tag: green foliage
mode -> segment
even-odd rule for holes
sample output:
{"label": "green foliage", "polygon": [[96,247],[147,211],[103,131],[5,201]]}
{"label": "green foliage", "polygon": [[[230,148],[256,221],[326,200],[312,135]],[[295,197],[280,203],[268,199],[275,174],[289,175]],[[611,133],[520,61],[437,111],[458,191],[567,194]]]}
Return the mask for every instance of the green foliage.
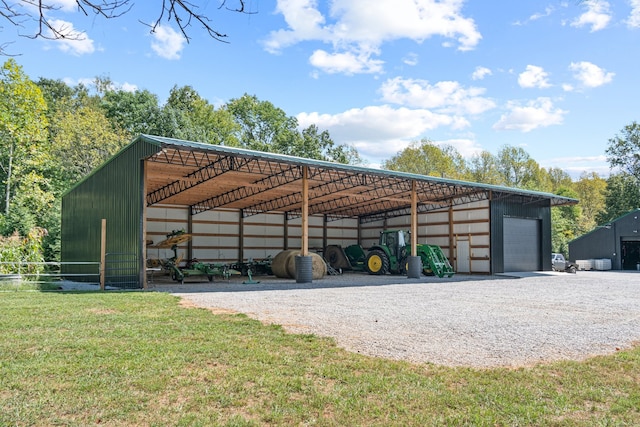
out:
{"label": "green foliage", "polygon": [[607,180],[607,185],[605,193],[605,209],[597,215],[596,220],[598,224],[604,224],[613,220],[635,209],[640,208],[640,184],[637,178],[627,173],[620,173],[610,176]]}
{"label": "green foliage", "polygon": [[296,149],[290,146],[301,145],[297,129],[297,119],[287,116],[283,110],[274,106],[270,101],[260,101],[255,95],[251,96],[246,94],[239,98],[233,99],[225,106],[240,126],[237,139],[242,147],[260,151],[287,154]]}
{"label": "green foliage", "polygon": [[537,162],[521,147],[503,146],[497,154],[497,166],[503,185],[510,187],[520,188],[534,190],[540,188],[540,168]]}
{"label": "green foliage", "polygon": [[224,108],[217,109],[202,97],[190,86],[179,87],[174,86],[170,92],[169,98],[160,115],[160,119],[155,123],[155,128],[150,128],[148,133],[218,145],[238,146],[237,134],[240,126],[235,122],[231,113]]}
{"label": "green foliage", "polygon": [[640,180],[640,124],[634,121],[622,129],[621,134],[609,139],[609,144],[606,150],[607,159],[612,168],[619,168],[628,174],[634,176]]}
{"label": "green foliage", "polygon": [[483,151],[472,156],[468,163],[468,177],[470,181],[493,185],[502,185],[502,179],[498,169],[498,159],[491,153],[483,150]]}
{"label": "green foliage", "polygon": [[[552,252],[559,252],[564,254],[568,254],[568,242],[578,237],[581,233],[579,226],[580,224],[579,220],[582,215],[582,208],[578,205],[570,205],[551,208],[552,230]],[[558,189],[555,193],[564,197],[577,198],[577,194],[574,190],[564,187]]]}
{"label": "green foliage", "polygon": [[0,69],[0,176],[4,185],[4,198],[3,203],[5,215],[10,211],[11,200],[14,196],[15,190],[20,184],[21,176],[32,167],[38,167],[46,152],[46,131],[47,127],[46,104],[39,87],[29,80],[19,65],[12,59],[8,59]]}
{"label": "green foliage", "polygon": [[607,181],[594,172],[591,173],[583,173],[578,181],[572,185],[576,192],[576,196],[580,201],[580,205],[582,209],[582,214],[579,220],[579,235],[593,230],[598,224],[598,215],[605,211],[605,194],[607,186]]}
{"label": "green foliage", "polygon": [[59,110],[52,125],[53,156],[58,159],[64,173],[63,179],[68,183],[74,183],[83,178],[114,154],[121,148],[129,142],[128,137],[121,129],[115,129],[99,107],[90,104],[81,106],[73,111],[67,110]]}
{"label": "green foliage", "polygon": [[47,231],[37,227],[35,227],[27,233],[26,237],[22,237],[16,232],[9,236],[0,236],[0,274],[14,274],[18,273],[27,274],[36,274],[42,270],[42,265],[26,264],[24,263],[38,263],[43,262],[42,251],[42,240]]}
{"label": "green foliage", "polygon": [[153,133],[153,130],[157,128],[157,122],[160,115],[160,109],[157,96],[146,90],[132,92],[121,90],[107,90],[101,100],[101,106],[105,112],[105,116],[110,120],[113,128],[119,127],[127,132],[127,139],[132,139],[140,134],[147,133]]}
{"label": "green foliage", "polygon": [[[300,130],[298,121],[271,103],[246,94],[216,108],[189,86],[173,86],[165,105],[159,105],[157,96],[145,90],[130,92],[114,88],[110,78],[97,78],[91,87],[80,85],[72,87],[60,80],[39,79],[37,85],[31,82],[14,60],[10,59],[2,66],[0,86],[0,177],[4,185],[4,214],[0,219],[0,232],[8,236],[16,231],[23,236],[36,226],[50,231],[41,244],[48,259],[56,260],[59,255],[60,203],[61,195],[140,133],[144,133],[350,164],[364,164],[357,150],[352,146],[336,144],[328,132],[313,125]],[[595,174],[584,176],[574,183],[565,171],[558,168],[543,169],[522,147],[503,146],[496,155],[483,150],[466,161],[454,147],[437,145],[426,139],[415,142],[382,164],[387,169],[568,195],[582,200],[578,207],[552,209],[554,250],[565,247],[567,241],[639,206],[638,181],[633,178],[638,161],[640,126],[635,121],[610,141],[607,153],[611,166],[626,168],[626,174],[613,175],[606,181]]]}
{"label": "green foliage", "polygon": [[464,179],[466,172],[466,166],[463,158],[454,147],[446,145],[441,147],[428,140],[424,139],[419,142],[414,142],[411,145],[383,163],[383,168],[390,170],[400,171],[417,174],[455,179]]}

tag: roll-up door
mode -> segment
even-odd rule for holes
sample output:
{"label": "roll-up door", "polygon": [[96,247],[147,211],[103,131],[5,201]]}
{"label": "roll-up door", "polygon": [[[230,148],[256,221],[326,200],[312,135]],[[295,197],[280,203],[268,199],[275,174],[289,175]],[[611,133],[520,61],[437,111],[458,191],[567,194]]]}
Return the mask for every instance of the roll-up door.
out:
{"label": "roll-up door", "polygon": [[511,218],[504,218],[503,226],[504,272],[515,271],[537,271],[541,269],[540,232],[540,227],[539,220],[533,219]]}

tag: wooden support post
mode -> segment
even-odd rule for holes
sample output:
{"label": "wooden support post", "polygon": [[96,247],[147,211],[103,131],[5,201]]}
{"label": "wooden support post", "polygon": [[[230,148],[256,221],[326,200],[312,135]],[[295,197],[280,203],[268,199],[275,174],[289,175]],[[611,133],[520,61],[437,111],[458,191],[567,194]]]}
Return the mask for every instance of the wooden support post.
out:
{"label": "wooden support post", "polygon": [[106,219],[101,219],[101,236],[100,259],[99,274],[100,276],[100,290],[105,290],[106,260]]}
{"label": "wooden support post", "polygon": [[309,199],[308,184],[308,167],[303,165],[302,195],[302,233],[301,256],[308,256],[309,254],[308,240],[309,236],[308,229]]}
{"label": "wooden support post", "polygon": [[418,224],[417,201],[417,185],[415,179],[411,183],[411,254],[417,254],[418,232]]}
{"label": "wooden support post", "polygon": [[[453,206],[451,202],[449,207],[448,214],[448,219],[449,225],[448,223],[449,233],[449,248],[448,253],[450,261],[451,260],[453,260],[454,256],[454,244],[454,232],[453,234],[454,229],[453,210]],[[456,260],[457,262],[457,258],[456,256]]]}
{"label": "wooden support post", "polygon": [[322,248],[323,252],[325,247],[326,248],[328,244],[328,232],[327,228],[328,222],[328,217],[325,213],[325,215],[323,215],[323,239]]}
{"label": "wooden support post", "polygon": [[240,208],[239,213],[239,231],[238,235],[239,239],[238,244],[238,263],[242,263],[244,259],[244,210]]}
{"label": "wooden support post", "polygon": [[[188,208],[187,227],[187,233],[193,236],[193,215],[191,207]],[[188,240],[187,245],[187,261],[188,261],[194,258],[193,251],[193,238],[192,238]]]}

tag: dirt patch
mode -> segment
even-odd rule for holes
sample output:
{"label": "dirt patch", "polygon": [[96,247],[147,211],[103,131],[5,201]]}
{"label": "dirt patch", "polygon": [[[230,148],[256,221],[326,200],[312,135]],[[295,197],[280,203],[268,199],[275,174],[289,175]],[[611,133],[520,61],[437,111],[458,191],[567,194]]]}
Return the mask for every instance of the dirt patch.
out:
{"label": "dirt patch", "polygon": [[224,308],[216,307],[204,307],[200,305],[195,304],[194,302],[184,298],[181,298],[179,303],[180,307],[192,309],[194,308],[201,309],[205,309],[216,315],[234,315],[241,313],[238,311]]}

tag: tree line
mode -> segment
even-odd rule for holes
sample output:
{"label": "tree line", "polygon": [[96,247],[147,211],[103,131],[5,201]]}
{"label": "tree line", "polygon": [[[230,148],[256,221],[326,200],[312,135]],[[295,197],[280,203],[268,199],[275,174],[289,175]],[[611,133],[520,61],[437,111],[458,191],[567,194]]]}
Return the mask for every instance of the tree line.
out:
{"label": "tree line", "polygon": [[[62,195],[141,133],[355,165],[364,163],[354,146],[334,142],[329,132],[313,125],[300,129],[297,119],[271,103],[246,93],[216,108],[189,86],[173,86],[166,102],[161,104],[157,95],[145,90],[127,91],[114,86],[108,78],[98,77],[90,85],[80,84],[72,86],[60,80],[45,79],[31,80],[12,57],[0,68],[0,177],[3,195],[0,207],[0,236],[34,236],[33,230],[47,230],[35,234],[42,237],[41,258],[58,261],[60,244],[60,204]],[[495,154],[484,151],[466,160],[453,146],[437,145],[428,140],[416,141],[382,164],[385,169],[548,192],[579,199],[579,206],[552,208],[553,250],[566,253],[567,242],[595,227],[640,206],[639,166],[632,167],[640,152],[638,137],[640,129],[634,122],[609,141],[608,157],[611,165],[622,170],[605,179],[594,173],[585,173],[576,182],[560,168],[542,168],[522,147],[504,146]]]}

